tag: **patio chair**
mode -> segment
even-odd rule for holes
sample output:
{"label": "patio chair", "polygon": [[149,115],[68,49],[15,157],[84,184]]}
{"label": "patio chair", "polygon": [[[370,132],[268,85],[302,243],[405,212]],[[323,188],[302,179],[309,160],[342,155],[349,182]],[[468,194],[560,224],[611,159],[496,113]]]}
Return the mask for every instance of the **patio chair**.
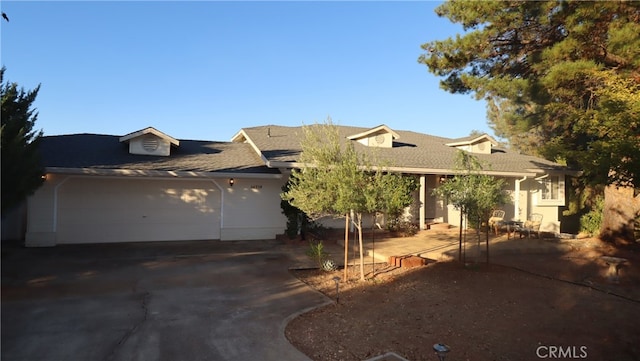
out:
{"label": "patio chair", "polygon": [[543,216],[538,213],[534,213],[530,215],[528,220],[521,226],[516,228],[515,232],[519,233],[519,238],[522,238],[526,234],[530,240],[532,234],[535,234],[538,239],[540,238],[540,228]]}
{"label": "patio chair", "polygon": [[502,222],[504,221],[505,211],[503,210],[494,210],[491,217],[489,218],[488,222],[489,228],[494,230],[497,237],[499,228],[502,226]]}

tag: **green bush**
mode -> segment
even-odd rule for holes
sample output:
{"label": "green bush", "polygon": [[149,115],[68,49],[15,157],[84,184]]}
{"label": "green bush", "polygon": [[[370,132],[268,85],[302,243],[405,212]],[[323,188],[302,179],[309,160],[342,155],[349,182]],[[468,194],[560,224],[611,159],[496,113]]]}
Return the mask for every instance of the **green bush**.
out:
{"label": "green bush", "polygon": [[311,258],[315,262],[316,262],[319,268],[323,268],[323,262],[328,258],[328,253],[324,249],[324,245],[322,241],[309,241],[309,248],[306,252],[306,255]]}
{"label": "green bush", "polygon": [[411,222],[405,220],[401,220],[396,218],[397,219],[392,219],[387,222],[387,227],[386,227],[388,231],[395,232],[399,234],[403,237],[409,237],[414,235],[418,233],[419,229],[418,225]]}
{"label": "green bush", "polygon": [[580,217],[580,231],[588,234],[593,236],[599,233],[602,223],[604,198],[598,195],[594,200],[590,211],[586,213]]}

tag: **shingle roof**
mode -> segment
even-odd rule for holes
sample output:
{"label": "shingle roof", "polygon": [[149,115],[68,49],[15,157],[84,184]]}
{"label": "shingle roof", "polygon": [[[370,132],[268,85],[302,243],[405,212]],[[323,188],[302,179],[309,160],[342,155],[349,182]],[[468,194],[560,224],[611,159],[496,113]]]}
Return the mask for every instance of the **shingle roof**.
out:
{"label": "shingle roof", "polygon": [[159,156],[135,155],[129,153],[129,145],[119,142],[119,136],[90,134],[75,134],[73,135],[45,136],[40,141],[40,149],[43,166],[51,168],[67,168],[116,169],[150,171],[226,172],[237,173],[266,173],[277,174],[279,170],[267,168],[262,160],[249,145],[229,142],[200,141],[190,140],[180,140],[180,146],[172,149],[169,157]]}
{"label": "shingle roof", "polygon": [[[298,161],[301,152],[300,141],[303,135],[303,127],[292,127],[268,125],[241,129],[242,137],[234,137],[235,142],[180,140],[180,146],[172,149],[169,157],[129,154],[128,145],[119,141],[120,137],[112,135],[82,134],[46,136],[41,139],[40,146],[43,166],[51,168],[154,171],[195,172],[254,173],[279,174],[278,168]],[[370,153],[387,166],[413,173],[446,173],[452,171],[457,149],[445,144],[460,140],[434,136],[415,132],[393,130],[400,136],[392,148],[370,148],[352,140],[358,151]],[[506,173],[540,173],[551,170],[560,171],[568,170],[562,165],[539,158],[501,149],[494,149],[492,154],[475,154],[480,160],[489,164],[491,171]],[[368,128],[344,126],[338,126],[341,138],[348,142],[347,136],[367,132]],[[245,136],[250,142],[241,142]],[[261,156],[267,160],[266,165]]]}
{"label": "shingle roof", "polygon": [[[392,148],[370,148],[356,142],[353,143],[357,150],[374,154],[383,164],[387,164],[391,167],[411,169],[417,172],[421,169],[450,171],[453,167],[457,149],[445,144],[458,141],[463,138],[454,139],[439,137],[411,131],[394,131],[400,136]],[[268,125],[241,129],[242,131],[259,150],[268,162],[279,163],[296,162],[301,152],[300,141],[303,136],[303,127],[291,127]],[[539,173],[552,170],[560,171],[567,170],[564,166],[541,158],[525,155],[512,151],[500,149],[494,149],[492,154],[475,154],[480,160],[489,164],[491,171],[510,173]],[[367,128],[344,126],[338,126],[341,138],[347,141],[348,136],[364,132]]]}

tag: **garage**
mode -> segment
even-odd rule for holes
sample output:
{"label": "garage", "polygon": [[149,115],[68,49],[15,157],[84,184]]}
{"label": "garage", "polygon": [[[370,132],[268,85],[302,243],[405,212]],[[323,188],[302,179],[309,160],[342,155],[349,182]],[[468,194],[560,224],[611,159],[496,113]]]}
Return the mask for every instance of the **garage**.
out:
{"label": "garage", "polygon": [[191,240],[220,239],[221,215],[221,191],[212,180],[150,178],[94,177],[75,177],[71,176],[59,184],[57,191],[56,222],[58,244]]}

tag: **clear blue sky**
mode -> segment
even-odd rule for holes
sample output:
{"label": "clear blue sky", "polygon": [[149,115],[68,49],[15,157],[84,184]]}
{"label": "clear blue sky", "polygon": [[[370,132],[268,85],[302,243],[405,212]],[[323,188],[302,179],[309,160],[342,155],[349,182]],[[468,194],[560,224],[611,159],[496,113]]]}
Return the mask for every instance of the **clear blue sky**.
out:
{"label": "clear blue sky", "polygon": [[475,129],[489,133],[484,102],[476,101],[469,95],[452,95],[439,88],[438,79],[417,61],[423,43],[448,37],[462,31],[460,27],[436,16],[433,10],[440,2],[227,2],[207,1],[185,2],[118,1],[92,2],[35,2],[1,1],[2,10],[11,18],[1,24],[1,60],[6,69],[5,79],[30,89],[41,83],[41,89],[35,104],[40,114],[36,124],[47,135],[89,133],[123,135],[150,125],[178,139],[229,140],[240,128],[270,124],[299,126],[324,121],[329,115],[337,124],[370,127],[385,124],[396,130],[411,130],[446,137],[463,137]]}

